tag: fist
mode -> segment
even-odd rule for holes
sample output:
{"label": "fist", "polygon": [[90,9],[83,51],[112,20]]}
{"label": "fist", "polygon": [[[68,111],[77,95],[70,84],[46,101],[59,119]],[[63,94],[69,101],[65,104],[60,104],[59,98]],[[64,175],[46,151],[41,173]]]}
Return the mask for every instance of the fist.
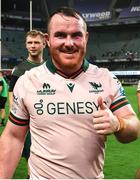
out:
{"label": "fist", "polygon": [[120,124],[118,118],[114,115],[113,114],[111,111],[106,105],[103,101],[102,97],[99,97],[98,100],[98,104],[100,109],[97,111],[93,113],[93,122],[94,128],[97,133],[101,135],[106,135],[111,134],[115,132],[119,131],[120,127]]}

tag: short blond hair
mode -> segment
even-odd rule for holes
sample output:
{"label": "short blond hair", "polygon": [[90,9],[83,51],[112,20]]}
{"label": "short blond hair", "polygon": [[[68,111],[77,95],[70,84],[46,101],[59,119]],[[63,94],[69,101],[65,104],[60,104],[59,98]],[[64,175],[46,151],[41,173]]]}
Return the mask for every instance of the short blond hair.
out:
{"label": "short blond hair", "polygon": [[42,32],[34,29],[32,30],[27,32],[26,35],[26,39],[28,36],[35,37],[39,35],[44,41],[45,39],[45,34]]}

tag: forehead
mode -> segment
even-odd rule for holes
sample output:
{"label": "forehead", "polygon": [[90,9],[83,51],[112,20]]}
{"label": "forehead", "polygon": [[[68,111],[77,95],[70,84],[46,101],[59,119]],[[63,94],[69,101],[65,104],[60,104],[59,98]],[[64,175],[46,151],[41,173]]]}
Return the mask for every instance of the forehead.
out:
{"label": "forehead", "polygon": [[37,35],[35,36],[30,35],[26,37],[26,41],[42,41],[44,39],[39,35]]}
{"label": "forehead", "polygon": [[86,26],[85,23],[81,17],[77,18],[69,16],[66,16],[62,14],[55,14],[52,18],[50,22],[49,29],[51,29],[51,31],[58,31],[59,29],[59,31],[63,30],[62,31],[70,30],[74,29],[73,30],[81,31],[84,30],[84,31],[86,30]]}

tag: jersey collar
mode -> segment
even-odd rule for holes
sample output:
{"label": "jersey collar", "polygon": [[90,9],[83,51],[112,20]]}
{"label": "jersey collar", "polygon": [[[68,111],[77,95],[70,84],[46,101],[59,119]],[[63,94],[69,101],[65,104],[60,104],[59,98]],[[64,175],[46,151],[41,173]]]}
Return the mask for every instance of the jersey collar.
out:
{"label": "jersey collar", "polygon": [[48,58],[46,62],[46,64],[47,68],[51,71],[49,72],[56,73],[57,73],[62,76],[66,78],[71,78],[71,79],[76,77],[77,76],[83,71],[85,72],[88,68],[89,67],[89,63],[85,58],[82,66],[77,72],[74,73],[70,76],[65,75],[65,74],[56,68],[53,63],[51,58]]}
{"label": "jersey collar", "polygon": [[40,64],[40,65],[44,63],[44,59],[41,63],[37,63],[32,61],[28,59],[26,59],[27,62],[31,64],[38,65],[36,64]]}

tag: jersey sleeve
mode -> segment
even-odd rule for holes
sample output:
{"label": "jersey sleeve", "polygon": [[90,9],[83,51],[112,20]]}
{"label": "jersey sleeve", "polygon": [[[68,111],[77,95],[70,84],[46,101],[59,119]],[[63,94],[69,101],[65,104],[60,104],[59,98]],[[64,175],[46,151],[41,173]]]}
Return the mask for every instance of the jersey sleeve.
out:
{"label": "jersey sleeve", "polygon": [[13,101],[11,109],[10,108],[9,120],[13,123],[20,126],[24,126],[29,125],[29,115],[28,111],[25,106],[24,103],[25,94],[24,83],[25,79],[24,81],[24,76],[21,76],[18,80],[14,88],[13,93]]}
{"label": "jersey sleeve", "polygon": [[112,87],[112,92],[113,90],[114,94],[113,100],[110,107],[111,111],[114,112],[115,110],[119,110],[118,109],[123,107],[124,106],[129,104],[128,100],[125,93],[124,89],[120,81],[119,80],[114,74],[110,73],[111,77],[110,81],[111,81],[110,87]]}
{"label": "jersey sleeve", "polygon": [[9,85],[9,92],[13,92],[14,87],[19,77],[14,75],[11,75],[11,77]]}

